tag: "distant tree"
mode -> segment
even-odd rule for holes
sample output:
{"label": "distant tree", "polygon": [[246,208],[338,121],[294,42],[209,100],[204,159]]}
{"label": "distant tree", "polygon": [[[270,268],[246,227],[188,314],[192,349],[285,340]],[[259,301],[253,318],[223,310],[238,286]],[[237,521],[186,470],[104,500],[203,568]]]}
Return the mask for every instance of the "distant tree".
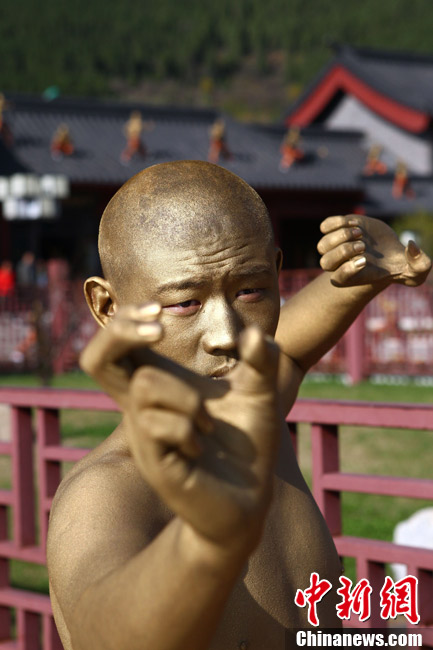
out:
{"label": "distant tree", "polygon": [[266,74],[269,53],[278,49],[286,53],[286,82],[305,85],[330,58],[329,41],[348,42],[354,45],[378,47],[433,53],[433,14],[430,0],[364,0],[358,3],[349,3],[345,0],[266,0],[181,0],[161,0],[157,2],[129,0],[76,0],[72,3],[47,0],[38,3],[33,0],[1,0],[0,9],[0,91],[42,92],[48,86],[57,85],[64,94],[107,95],[114,80],[122,80],[128,84],[137,84],[146,79],[162,79],[170,76],[196,84],[204,74],[218,80],[229,78],[237,70],[246,55],[253,54],[257,73]]}

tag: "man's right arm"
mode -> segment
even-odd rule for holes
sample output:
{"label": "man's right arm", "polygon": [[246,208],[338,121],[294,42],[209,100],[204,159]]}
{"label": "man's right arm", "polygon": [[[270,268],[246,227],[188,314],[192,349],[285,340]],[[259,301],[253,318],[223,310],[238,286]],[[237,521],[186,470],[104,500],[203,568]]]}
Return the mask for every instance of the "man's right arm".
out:
{"label": "man's right arm", "polygon": [[[228,378],[217,382],[194,374],[165,359],[165,370],[151,366],[140,368],[128,376],[127,365],[119,361],[135,343],[133,330],[142,327],[136,312],[136,319],[117,314],[121,326],[99,332],[84,360],[84,368],[102,381],[123,408],[125,416],[124,444],[130,460],[121,465],[108,454],[98,456],[95,464],[67,479],[55,502],[50,527],[48,551],[50,582],[71,637],[73,650],[88,650],[160,648],[164,650],[207,649],[218,625],[226,601],[248,557],[258,543],[270,501],[273,471],[280,435],[284,427],[278,401],[277,381],[279,350],[256,329],[246,330],[240,341],[240,362]],[[149,506],[153,499],[165,504],[174,517],[163,529]]]}

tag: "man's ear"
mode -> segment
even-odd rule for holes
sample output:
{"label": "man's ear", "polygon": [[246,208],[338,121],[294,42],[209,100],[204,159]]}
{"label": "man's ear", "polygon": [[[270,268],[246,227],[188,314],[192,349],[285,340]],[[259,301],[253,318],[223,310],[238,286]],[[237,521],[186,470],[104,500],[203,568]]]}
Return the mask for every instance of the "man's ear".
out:
{"label": "man's ear", "polygon": [[84,284],[84,292],[87,303],[93,316],[100,326],[106,327],[111,317],[115,314],[117,307],[113,290],[109,282],[101,277],[94,276],[87,279]]}
{"label": "man's ear", "polygon": [[283,254],[281,249],[280,248],[276,248],[276,258],[277,272],[279,276],[282,267],[283,259]]}

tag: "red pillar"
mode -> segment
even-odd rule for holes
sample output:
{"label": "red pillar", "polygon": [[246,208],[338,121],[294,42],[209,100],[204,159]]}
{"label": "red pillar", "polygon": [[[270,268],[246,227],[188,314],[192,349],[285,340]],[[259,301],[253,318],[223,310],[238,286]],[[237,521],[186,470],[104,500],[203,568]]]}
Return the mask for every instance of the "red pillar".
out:
{"label": "red pillar", "polygon": [[341,535],[342,531],[341,502],[341,495],[339,491],[329,490],[323,487],[323,479],[327,473],[334,473],[339,471],[339,452],[338,429],[337,425],[328,425],[313,423],[311,428],[312,444],[312,467],[313,495],[322,513],[333,536]]}
{"label": "red pillar", "polygon": [[365,312],[362,312],[348,330],[344,338],[345,346],[346,369],[346,373],[351,384],[356,384],[365,378],[367,369],[365,359],[366,359],[365,332]]}
{"label": "red pillar", "polygon": [[69,268],[66,260],[58,259],[50,259],[47,266],[48,273],[50,310],[52,315],[51,332],[55,353],[53,360],[53,369],[56,374],[62,372],[62,358],[60,346],[66,332],[68,324],[67,295],[69,275]]}

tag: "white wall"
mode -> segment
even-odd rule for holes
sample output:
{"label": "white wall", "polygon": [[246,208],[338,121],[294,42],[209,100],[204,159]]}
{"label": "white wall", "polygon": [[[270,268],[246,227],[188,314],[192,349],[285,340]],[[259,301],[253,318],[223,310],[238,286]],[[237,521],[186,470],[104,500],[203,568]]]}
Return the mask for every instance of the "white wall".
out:
{"label": "white wall", "polygon": [[411,172],[423,175],[432,174],[432,152],[430,143],[391,124],[373,112],[353,96],[346,95],[341,101],[329,118],[325,121],[325,126],[331,129],[353,129],[362,131],[366,134],[365,141],[366,151],[373,144],[381,144],[384,148],[382,159],[387,165],[393,168],[398,159],[402,159],[406,164]]}

